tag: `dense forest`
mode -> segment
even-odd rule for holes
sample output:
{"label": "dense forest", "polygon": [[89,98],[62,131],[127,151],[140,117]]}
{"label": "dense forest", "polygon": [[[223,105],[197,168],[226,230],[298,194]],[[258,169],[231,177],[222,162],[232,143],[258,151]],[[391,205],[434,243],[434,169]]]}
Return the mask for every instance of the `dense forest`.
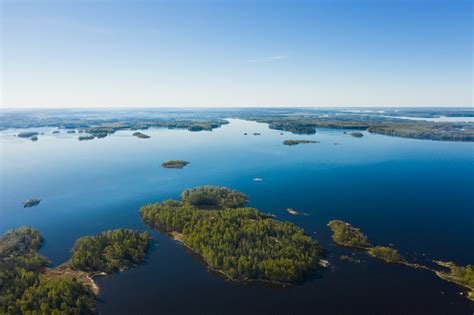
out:
{"label": "dense forest", "polygon": [[0,240],[0,314],[95,314],[95,297],[91,290],[86,286],[72,278],[47,277],[41,273],[49,264],[48,259],[38,254],[38,250],[42,242],[42,238],[37,230],[27,227],[21,227],[7,232]]}
{"label": "dense forest", "polygon": [[225,187],[215,186],[202,186],[195,188],[186,190],[180,195],[183,202],[199,208],[212,209],[235,208],[244,206],[248,202],[248,198],[242,193]]}
{"label": "dense forest", "polygon": [[335,242],[340,245],[351,247],[367,248],[372,246],[368,240],[367,236],[362,233],[360,229],[352,227],[351,225],[345,222],[338,220],[331,220],[328,224],[333,233],[332,237]]}
{"label": "dense forest", "polygon": [[[276,221],[260,213],[256,208],[229,208],[225,207],[221,210],[202,210],[187,202],[169,200],[161,203],[147,205],[141,208],[140,213],[146,223],[164,232],[176,232],[181,233],[181,239],[185,245],[202,256],[205,262],[212,268],[221,272],[230,278],[238,280],[260,280],[285,283],[297,283],[302,281],[315,270],[318,264],[320,253],[320,249],[316,241],[305,234],[304,230],[292,224]],[[188,193],[182,195],[188,198]],[[214,192],[207,189],[203,191]]]}
{"label": "dense forest", "polygon": [[147,232],[141,233],[132,230],[122,229],[116,229],[103,232],[94,236],[88,236],[78,239],[72,251],[71,266],[82,271],[93,272],[97,271],[109,273],[126,270],[142,262],[146,255],[149,246],[150,238]]}

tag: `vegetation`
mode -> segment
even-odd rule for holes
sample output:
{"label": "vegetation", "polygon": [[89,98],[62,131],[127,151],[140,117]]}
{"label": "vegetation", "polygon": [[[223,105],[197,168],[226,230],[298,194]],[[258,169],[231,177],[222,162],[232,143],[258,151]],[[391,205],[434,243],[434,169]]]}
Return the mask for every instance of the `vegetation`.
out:
{"label": "vegetation", "polygon": [[328,115],[328,117],[321,117],[318,115],[306,115],[302,116],[291,114],[279,116],[248,116],[243,118],[269,124],[269,128],[274,129],[288,131],[298,134],[312,134],[316,133],[316,128],[355,129],[362,130],[366,130],[372,133],[409,138],[434,140],[445,141],[474,141],[474,123],[430,122],[431,121],[407,120],[381,117],[380,115],[369,116],[341,114],[335,115]]}
{"label": "vegetation", "polygon": [[405,261],[403,257],[399,254],[397,250],[390,247],[380,246],[376,246],[368,249],[368,254],[372,256],[383,260],[387,262],[397,262],[395,263],[403,262]]}
{"label": "vegetation", "polygon": [[198,208],[213,209],[235,208],[244,206],[249,201],[246,195],[242,193],[225,187],[215,186],[201,186],[196,188],[186,190],[180,195],[183,202]]}
{"label": "vegetation", "polygon": [[363,137],[363,134],[360,132],[353,132],[350,134],[354,137]]}
{"label": "vegetation", "polygon": [[79,141],[92,140],[96,137],[92,135],[85,135],[83,136],[79,136],[78,139]]}
{"label": "vegetation", "polygon": [[[176,237],[177,233],[184,245],[201,255],[210,268],[218,271],[232,279],[239,280],[255,280],[285,283],[296,283],[304,280],[316,267],[319,261],[320,249],[316,241],[305,234],[303,230],[290,223],[278,222],[252,208],[224,208],[220,210],[201,210],[185,200],[196,191],[202,191],[198,188],[183,193],[183,201],[176,201],[170,200],[160,203],[146,205],[140,209],[140,214],[146,223],[164,232],[171,233]],[[237,193],[227,188],[226,196],[232,196]],[[208,185],[203,191],[213,191]],[[223,204],[236,204],[227,200]]]}
{"label": "vegetation", "polygon": [[190,163],[188,161],[180,160],[169,160],[162,163],[162,167],[167,168],[177,168],[181,169],[185,167],[185,166]]}
{"label": "vegetation", "polygon": [[307,140],[287,140],[283,141],[283,144],[288,146],[292,146],[300,144],[318,143],[319,143],[319,141]]}
{"label": "vegetation", "polygon": [[134,131],[133,136],[143,139],[147,139],[151,137],[150,136],[142,133],[140,132],[135,132]]}
{"label": "vegetation", "polygon": [[27,227],[22,227],[8,231],[0,240],[0,314],[95,314],[95,297],[91,290],[86,286],[72,278],[54,278],[46,277],[42,273],[49,263],[48,259],[38,254],[38,250],[42,242],[42,238],[37,230]]}
{"label": "vegetation", "polygon": [[20,132],[17,136],[21,138],[31,138],[31,137],[39,135],[39,133],[37,132]]}
{"label": "vegetation", "polygon": [[132,230],[122,229],[117,229],[104,232],[94,236],[89,236],[83,237],[77,240],[72,252],[71,263],[72,267],[83,271],[92,272],[99,271],[109,273],[125,270],[142,262],[146,255],[149,246],[150,238],[147,232],[141,233]]}
{"label": "vegetation", "polygon": [[452,262],[448,262],[434,261],[439,265],[448,268],[449,270],[448,272],[442,271],[436,271],[436,274],[441,278],[467,288],[471,291],[468,292],[468,298],[474,301],[474,266],[472,265],[462,266],[458,266]]}
{"label": "vegetation", "polygon": [[331,220],[328,224],[333,233],[332,237],[335,243],[345,246],[352,247],[363,248],[367,248],[372,246],[368,240],[367,236],[362,233],[360,229],[352,227],[350,224],[339,220]]}
{"label": "vegetation", "polygon": [[41,201],[41,199],[33,198],[31,199],[29,199],[24,202],[23,201],[23,206],[26,207],[30,207],[37,206]]}

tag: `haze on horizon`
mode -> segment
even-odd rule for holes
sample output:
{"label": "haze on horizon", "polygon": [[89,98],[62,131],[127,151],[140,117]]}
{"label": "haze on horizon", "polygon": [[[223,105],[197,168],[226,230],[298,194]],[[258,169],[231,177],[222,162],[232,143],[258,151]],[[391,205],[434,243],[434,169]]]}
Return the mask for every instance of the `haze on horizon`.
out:
{"label": "haze on horizon", "polygon": [[285,107],[454,106],[472,106],[473,80],[472,44],[472,2],[460,0],[406,1],[401,0],[271,1],[66,1],[4,0],[1,4],[1,106],[5,108],[210,107]]}

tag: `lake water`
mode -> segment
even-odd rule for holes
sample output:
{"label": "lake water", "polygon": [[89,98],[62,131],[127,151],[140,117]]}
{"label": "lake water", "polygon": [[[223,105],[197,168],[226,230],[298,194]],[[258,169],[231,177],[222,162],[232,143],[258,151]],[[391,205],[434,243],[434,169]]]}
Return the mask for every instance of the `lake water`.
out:
{"label": "lake water", "polygon": [[[405,139],[365,133],[363,138],[354,138],[338,130],[319,130],[315,135],[301,136],[269,129],[266,124],[231,119],[230,124],[210,132],[189,132],[185,130],[152,129],[144,131],[151,139],[132,138],[133,131],[121,131],[104,139],[78,142],[76,134],[51,134],[52,129],[35,129],[44,132],[37,142],[13,137],[18,130],[1,131],[0,233],[23,224],[38,228],[46,240],[40,252],[49,257],[56,266],[69,258],[71,248],[78,237],[120,227],[149,230],[141,221],[138,211],[142,204],[178,197],[183,189],[206,184],[227,186],[247,193],[251,206],[276,214],[278,219],[294,222],[316,238],[327,251],[332,266],[301,286],[282,288],[231,283],[209,272],[199,258],[190,254],[177,243],[153,231],[156,241],[146,263],[135,269],[98,280],[101,290],[99,309],[102,314],[162,314],[177,313],[208,314],[252,313],[265,314],[315,313],[326,314],[472,314],[474,307],[461,293],[459,286],[442,281],[429,272],[377,261],[362,253],[355,254],[363,263],[342,262],[339,257],[353,251],[333,245],[327,223],[331,219],[345,220],[362,229],[374,244],[386,245],[391,244],[411,261],[428,263],[432,259],[452,260],[459,264],[474,264],[474,144]],[[183,159],[192,162],[182,170],[164,169],[159,165],[166,159]],[[289,147],[281,144],[284,139],[313,139],[322,143]],[[42,198],[41,205],[24,209],[21,202],[32,197]],[[305,217],[290,216],[285,210],[290,207],[312,215]],[[263,177],[263,182],[252,181],[256,177]]]}

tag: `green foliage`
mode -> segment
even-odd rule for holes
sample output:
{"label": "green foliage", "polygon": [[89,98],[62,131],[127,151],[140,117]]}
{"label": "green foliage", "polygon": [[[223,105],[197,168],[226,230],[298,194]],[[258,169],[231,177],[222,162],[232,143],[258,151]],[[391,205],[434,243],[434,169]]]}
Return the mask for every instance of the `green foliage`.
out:
{"label": "green foliage", "polygon": [[147,232],[141,233],[132,230],[122,229],[117,229],[104,232],[94,236],[89,236],[83,237],[76,241],[73,251],[71,262],[72,267],[88,272],[99,271],[110,273],[127,269],[143,261],[146,255],[150,239]]}
{"label": "green foliage", "polygon": [[[186,246],[199,253],[210,267],[221,272],[234,279],[264,280],[291,283],[301,282],[315,269],[319,259],[320,249],[316,241],[305,234],[303,230],[292,224],[279,222],[261,214],[257,209],[249,208],[226,208],[222,210],[202,210],[184,202],[169,200],[161,203],[147,205],[141,208],[140,213],[146,223],[165,232],[176,231],[182,233],[182,240]],[[189,197],[188,193],[183,193],[184,199]]]}
{"label": "green foliage", "polygon": [[38,254],[37,251],[41,245],[42,239],[38,231],[28,227],[20,227],[20,228],[8,231],[0,240],[0,314],[90,314],[95,312],[95,301],[93,293],[86,287],[72,279],[49,279],[39,274],[49,265],[48,259]]}
{"label": "green foliage", "polygon": [[20,299],[16,301],[16,308],[20,310],[22,314],[73,314],[95,314],[95,298],[88,288],[75,279],[57,278],[48,278],[44,276],[40,276],[37,285],[28,287]]}
{"label": "green foliage", "polygon": [[225,187],[215,186],[202,186],[195,188],[186,190],[180,195],[183,202],[195,207],[212,209],[235,208],[245,205],[248,201],[246,195],[242,193]]}
{"label": "green foliage", "polygon": [[333,233],[332,237],[334,241],[339,244],[344,246],[355,247],[361,247],[365,248],[371,246],[371,244],[368,240],[367,236],[362,233],[360,229],[352,227],[350,224],[339,220],[333,220],[328,223],[328,225],[331,229]]}
{"label": "green foliage", "polygon": [[464,266],[466,267],[458,266],[452,267],[450,272],[450,276],[456,278],[458,282],[470,288],[474,289],[474,266],[470,265]]}
{"label": "green foliage", "polygon": [[318,143],[319,143],[319,141],[307,140],[287,140],[283,141],[283,144],[288,146],[292,146],[300,144]]}
{"label": "green foliage", "polygon": [[396,249],[389,247],[379,246],[375,246],[375,247],[368,249],[368,254],[372,256],[383,260],[387,262],[403,262],[404,258],[400,255]]}
{"label": "green foliage", "polygon": [[162,163],[162,167],[167,168],[180,168],[180,169],[186,166],[186,165],[190,163],[188,161],[180,160],[168,160]]}

